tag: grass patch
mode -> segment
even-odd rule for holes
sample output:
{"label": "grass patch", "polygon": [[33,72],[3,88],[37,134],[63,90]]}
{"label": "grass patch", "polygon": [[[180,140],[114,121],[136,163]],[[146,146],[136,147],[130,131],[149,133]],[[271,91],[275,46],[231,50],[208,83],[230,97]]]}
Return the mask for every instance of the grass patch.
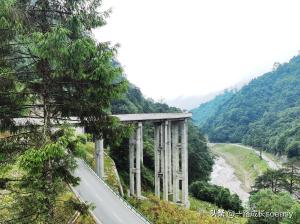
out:
{"label": "grass patch", "polygon": [[236,176],[238,177],[242,184],[242,186],[247,192],[251,191],[251,187],[254,183],[256,177],[260,175],[268,169],[268,165],[265,161],[260,159],[258,155],[252,150],[240,147],[235,145],[225,144],[215,144],[211,149],[214,154],[221,157],[225,159],[227,163],[231,165],[234,168]]}
{"label": "grass patch", "polygon": [[215,210],[220,209],[217,206],[208,202],[202,201],[190,196],[189,198],[190,204],[190,210],[210,214],[212,210]]}
{"label": "grass patch", "polygon": [[203,202],[193,198],[191,198],[191,208],[190,210],[172,203],[160,200],[156,197],[152,195],[147,195],[147,199],[143,200],[139,200],[135,198],[129,198],[128,201],[138,210],[149,219],[152,223],[159,224],[172,224],[176,223],[187,224],[233,224],[242,224],[246,223],[246,219],[241,218],[237,218],[221,217],[223,218],[216,217],[212,217],[211,213],[211,209],[217,209],[217,207],[206,202]]}

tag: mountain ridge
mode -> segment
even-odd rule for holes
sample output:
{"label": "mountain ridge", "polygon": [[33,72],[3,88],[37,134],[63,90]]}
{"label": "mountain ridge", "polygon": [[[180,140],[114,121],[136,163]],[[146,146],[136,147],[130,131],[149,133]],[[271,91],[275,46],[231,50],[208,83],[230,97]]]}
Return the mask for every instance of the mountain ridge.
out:
{"label": "mountain ridge", "polygon": [[[297,128],[300,124],[300,56],[294,56],[288,63],[280,64],[277,68],[254,79],[248,84],[234,94],[231,98],[219,105],[215,109],[214,113],[200,122],[200,126],[203,131],[208,134],[209,138],[212,142],[241,142],[254,147],[262,148],[269,151],[280,154],[287,154],[290,156],[296,156],[300,155],[300,132]],[[197,125],[198,116],[194,112],[194,119]],[[206,104],[199,107],[203,111]],[[207,103],[212,104],[214,100]]]}

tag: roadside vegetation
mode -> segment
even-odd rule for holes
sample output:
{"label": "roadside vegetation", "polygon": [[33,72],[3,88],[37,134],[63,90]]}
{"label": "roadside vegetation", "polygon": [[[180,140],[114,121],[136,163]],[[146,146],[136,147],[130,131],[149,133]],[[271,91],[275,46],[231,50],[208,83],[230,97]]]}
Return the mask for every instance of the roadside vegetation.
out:
{"label": "roadside vegetation", "polygon": [[191,209],[187,209],[181,206],[176,205],[172,203],[160,200],[156,197],[152,195],[147,195],[147,199],[143,200],[138,200],[134,198],[130,198],[129,202],[135,207],[143,214],[152,222],[156,224],[172,224],[176,223],[189,224],[236,224],[246,224],[246,219],[242,218],[218,217],[213,217],[211,210],[217,210],[217,207],[206,202],[203,202],[194,198],[190,198],[191,204]]}
{"label": "roadside vegetation", "polygon": [[[79,200],[75,197],[73,193],[70,189],[68,185],[63,185],[61,193],[58,194],[56,202],[54,205],[54,209],[53,218],[55,223],[67,223],[73,221],[77,224],[96,224],[93,218],[88,211],[89,207],[85,204],[81,204]],[[10,186],[11,191],[0,186],[0,223],[23,223],[26,216],[24,213],[24,217],[20,217],[16,216],[18,209],[20,209],[16,203],[20,197],[20,193],[17,184],[14,186]],[[13,179],[22,178],[23,174],[15,164],[4,169],[0,165],[0,179],[3,180],[3,177]],[[2,181],[1,180],[0,185],[2,185],[5,183]]]}

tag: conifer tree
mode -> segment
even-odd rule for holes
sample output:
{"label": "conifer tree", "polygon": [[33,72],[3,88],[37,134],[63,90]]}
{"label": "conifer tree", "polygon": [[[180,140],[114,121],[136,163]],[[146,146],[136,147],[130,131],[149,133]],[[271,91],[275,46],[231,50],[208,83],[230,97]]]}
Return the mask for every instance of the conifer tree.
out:
{"label": "conifer tree", "polygon": [[18,164],[22,171],[22,175],[17,175],[13,178],[5,177],[5,171],[0,175],[0,187],[10,192],[15,192],[19,195],[15,209],[15,215],[11,218],[12,222],[36,223],[54,223],[55,202],[65,183],[75,184],[79,181],[72,176],[71,170],[75,168],[74,156],[79,154],[86,139],[76,137],[68,127],[54,134],[53,129],[75,116],[77,125],[83,126],[88,133],[92,133],[94,138],[104,137],[116,142],[119,133],[123,131],[117,120],[110,115],[111,102],[123,94],[126,89],[126,81],[121,75],[122,69],[114,63],[116,52],[116,47],[112,47],[109,43],[97,43],[92,35],[92,29],[105,25],[105,20],[109,12],[100,12],[101,0],[8,0],[0,2],[0,128],[2,133],[0,143],[0,169]]}

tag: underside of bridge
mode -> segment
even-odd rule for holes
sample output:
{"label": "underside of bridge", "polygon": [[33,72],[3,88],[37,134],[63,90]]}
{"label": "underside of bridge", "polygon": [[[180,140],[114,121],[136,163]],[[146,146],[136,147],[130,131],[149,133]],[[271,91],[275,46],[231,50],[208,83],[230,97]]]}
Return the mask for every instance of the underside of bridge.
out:
{"label": "underside of bridge", "polygon": [[[141,189],[141,166],[143,162],[143,122],[152,122],[154,125],[154,135],[155,175],[155,195],[167,201],[171,200],[175,203],[182,204],[189,207],[188,192],[188,136],[187,119],[191,117],[191,113],[155,113],[153,114],[133,114],[113,115],[120,119],[120,121],[135,124],[136,128],[134,133],[129,140],[129,158],[130,190],[130,194],[138,198],[142,198]],[[104,164],[103,139],[95,141],[96,172],[100,177],[104,178]]]}

